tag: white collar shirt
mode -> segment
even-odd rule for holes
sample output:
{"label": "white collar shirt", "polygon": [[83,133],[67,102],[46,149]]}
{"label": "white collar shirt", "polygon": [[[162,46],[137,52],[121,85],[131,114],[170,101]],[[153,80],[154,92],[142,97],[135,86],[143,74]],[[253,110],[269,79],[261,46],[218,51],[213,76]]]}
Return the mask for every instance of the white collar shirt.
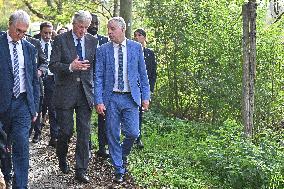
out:
{"label": "white collar shirt", "polygon": [[[25,62],[23,51],[22,41],[20,40],[18,40],[16,46],[17,52],[19,65],[19,69],[20,87],[20,93],[26,92],[25,81],[26,81],[25,76],[25,66],[24,62]],[[8,31],[7,33],[7,38],[9,46],[9,48],[12,64],[13,70],[14,68],[14,63],[15,65],[13,50],[14,46],[12,38],[10,37]]]}
{"label": "white collar shirt", "polygon": [[130,92],[130,89],[128,77],[128,73],[127,56],[127,41],[126,39],[120,44],[122,45],[123,61],[123,73],[124,89],[125,90],[121,91],[118,89],[118,71],[119,65],[118,56],[119,44],[117,44],[113,42],[114,53],[115,65],[115,81],[113,89],[113,91],[119,92]]}

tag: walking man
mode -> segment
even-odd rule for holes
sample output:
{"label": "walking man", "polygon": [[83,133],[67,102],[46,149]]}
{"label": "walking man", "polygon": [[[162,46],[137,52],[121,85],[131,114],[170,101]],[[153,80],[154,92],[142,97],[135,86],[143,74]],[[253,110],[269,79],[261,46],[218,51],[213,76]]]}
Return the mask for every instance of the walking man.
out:
{"label": "walking man", "polygon": [[[129,155],[134,142],[139,135],[139,107],[141,104],[146,111],[148,109],[150,96],[150,91],[143,54],[143,50],[141,44],[131,40],[126,39],[125,35],[126,25],[124,19],[120,17],[114,17],[109,20],[107,25],[109,37],[111,41],[101,46],[97,50],[95,76],[95,102],[97,114],[98,113],[106,117],[106,125],[109,148],[112,163],[115,169],[115,182],[119,183],[123,181],[123,177],[125,173],[125,166],[127,162],[127,156]],[[125,136],[122,144],[120,141],[120,132]]]}
{"label": "walking man", "polygon": [[[4,129],[12,146],[12,156],[14,175],[13,184],[13,188],[20,189],[26,189],[28,182],[29,156],[29,130],[31,126],[31,121],[35,121],[37,117],[38,106],[39,102],[39,82],[37,72],[37,61],[36,63],[37,53],[35,47],[28,42],[23,38],[28,29],[30,22],[30,17],[25,11],[19,10],[11,14],[9,21],[8,31],[0,36],[0,92],[1,96],[0,101],[0,120],[3,124]],[[10,182],[9,180],[5,180],[6,182]]]}
{"label": "walking man", "polygon": [[58,157],[60,170],[64,173],[69,173],[69,167],[67,159],[68,145],[73,133],[74,123],[73,117],[75,110],[76,116],[76,128],[77,138],[75,156],[76,164],[75,169],[75,177],[79,182],[88,183],[89,179],[86,174],[89,161],[89,146],[90,124],[91,115],[94,101],[93,98],[93,65],[96,49],[97,40],[91,35],[86,32],[91,22],[91,16],[89,12],[81,10],[75,13],[72,23],[73,25],[73,29],[57,36],[54,41],[49,67],[55,78],[55,87],[53,100],[56,110],[59,129],[56,151]]}

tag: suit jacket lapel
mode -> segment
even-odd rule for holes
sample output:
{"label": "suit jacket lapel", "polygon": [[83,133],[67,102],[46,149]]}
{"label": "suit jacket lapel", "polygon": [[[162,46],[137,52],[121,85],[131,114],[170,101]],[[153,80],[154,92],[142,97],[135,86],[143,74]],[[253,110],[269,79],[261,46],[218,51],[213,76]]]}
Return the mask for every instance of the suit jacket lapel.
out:
{"label": "suit jacket lapel", "polygon": [[129,78],[131,71],[131,64],[130,64],[132,60],[132,51],[133,53],[131,43],[130,44],[128,39],[126,42],[127,54],[127,71],[128,69],[127,73]]}
{"label": "suit jacket lapel", "polygon": [[113,44],[112,42],[108,44],[108,49],[107,47],[108,53],[107,51],[108,55],[108,56],[110,60],[110,65],[109,65],[113,74],[113,78],[114,78],[115,72],[115,64],[114,53],[114,49]]}
{"label": "suit jacket lapel", "polygon": [[72,34],[72,30],[67,33],[69,34],[65,36],[67,37],[66,44],[69,49],[70,49],[70,54],[71,52],[70,56],[72,57],[75,57],[76,59],[77,55],[76,48],[74,42],[74,40]]}
{"label": "suit jacket lapel", "polygon": [[30,56],[29,57],[30,52],[28,52],[28,49],[24,40],[21,40],[23,51],[24,60],[25,70],[25,74],[26,72],[25,77],[29,77],[28,76],[27,72],[28,74],[28,67],[29,69],[30,65],[28,65],[29,60]]}
{"label": "suit jacket lapel", "polygon": [[4,34],[3,35],[3,44],[4,48],[3,46],[4,54],[5,54],[7,58],[7,62],[9,69],[13,75],[13,70],[11,58],[9,47],[8,40],[7,41],[7,36],[8,34],[6,33]]}
{"label": "suit jacket lapel", "polygon": [[98,40],[96,40],[97,43],[96,44],[92,44],[90,40],[89,41],[89,36],[87,35],[85,35],[85,59],[90,60],[94,58],[95,57],[91,57],[93,53],[93,48],[97,46]]}

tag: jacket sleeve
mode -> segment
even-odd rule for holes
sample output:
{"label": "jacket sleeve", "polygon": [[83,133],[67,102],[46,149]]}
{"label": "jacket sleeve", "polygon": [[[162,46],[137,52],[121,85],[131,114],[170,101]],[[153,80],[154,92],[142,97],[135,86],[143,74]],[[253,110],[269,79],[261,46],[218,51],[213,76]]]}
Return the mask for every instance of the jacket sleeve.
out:
{"label": "jacket sleeve", "polygon": [[146,67],[144,59],[144,55],[143,50],[141,45],[139,48],[138,46],[139,52],[139,61],[138,68],[140,80],[140,84],[142,96],[142,101],[145,100],[150,100],[150,89],[149,82],[147,74]]}
{"label": "jacket sleeve", "polygon": [[94,97],[95,105],[99,104],[103,104],[103,90],[104,84],[103,86],[105,71],[105,65],[104,67],[105,62],[105,58],[103,53],[103,49],[100,47],[99,47],[96,52],[95,72],[94,77]]}

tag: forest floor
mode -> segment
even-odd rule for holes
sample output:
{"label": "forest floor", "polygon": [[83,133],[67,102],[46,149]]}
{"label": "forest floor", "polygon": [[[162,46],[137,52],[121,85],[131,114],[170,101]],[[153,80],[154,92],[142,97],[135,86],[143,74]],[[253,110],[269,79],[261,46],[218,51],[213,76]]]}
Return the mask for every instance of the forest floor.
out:
{"label": "forest floor", "polygon": [[30,162],[29,181],[29,185],[30,189],[92,189],[119,188],[139,188],[135,183],[133,177],[129,173],[125,175],[125,180],[122,184],[117,184],[113,182],[114,176],[112,167],[109,159],[105,160],[96,156],[94,149],[93,152],[93,156],[89,163],[88,171],[87,174],[90,179],[90,183],[86,184],[80,183],[74,179],[75,169],[74,170],[75,164],[74,157],[76,138],[73,136],[69,146],[68,159],[70,166],[70,172],[67,174],[63,174],[59,169],[58,165],[58,161],[56,157],[55,148],[48,146],[49,136],[49,126],[45,126],[42,131],[42,137],[41,141],[35,144],[35,143],[30,142]]}

